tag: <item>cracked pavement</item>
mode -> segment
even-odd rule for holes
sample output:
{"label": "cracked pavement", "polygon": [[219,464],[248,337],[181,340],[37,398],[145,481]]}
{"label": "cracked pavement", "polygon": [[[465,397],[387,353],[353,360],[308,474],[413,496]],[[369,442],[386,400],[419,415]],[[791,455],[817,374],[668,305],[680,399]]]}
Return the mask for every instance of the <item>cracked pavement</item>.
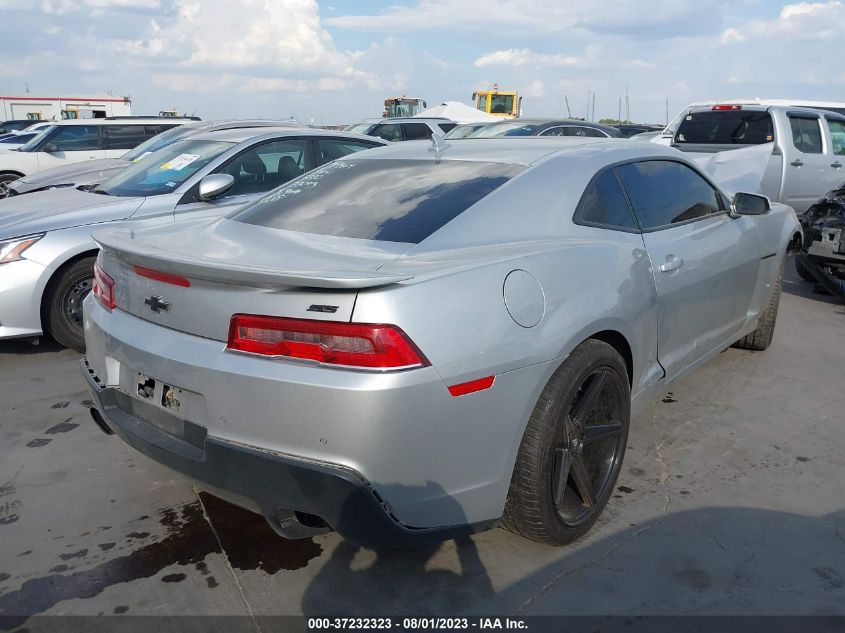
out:
{"label": "cracked pavement", "polygon": [[798,280],[789,266],[773,347],[763,354],[730,349],[682,381],[633,422],[625,464],[610,505],[594,529],[573,547],[554,548],[530,542],[498,529],[465,540],[411,550],[378,552],[358,548],[331,534],[296,542],[280,540],[259,517],[197,492],[184,480],[102,433],[89,421],[87,397],[74,354],[46,341],[36,348],[22,341],[0,345],[0,615],[61,614],[346,614],[620,614],[845,614],[845,309]]}

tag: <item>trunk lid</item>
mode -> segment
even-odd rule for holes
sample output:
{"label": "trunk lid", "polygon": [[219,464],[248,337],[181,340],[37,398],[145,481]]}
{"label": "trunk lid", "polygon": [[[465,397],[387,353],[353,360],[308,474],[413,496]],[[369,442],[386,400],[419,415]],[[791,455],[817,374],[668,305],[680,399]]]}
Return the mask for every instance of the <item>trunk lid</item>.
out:
{"label": "trunk lid", "polygon": [[[266,228],[225,219],[212,222],[186,222],[140,231],[100,231],[94,234],[95,239],[110,257],[104,258],[103,268],[116,282],[115,298],[119,309],[169,328],[221,341],[227,340],[231,316],[238,313],[333,321],[350,321],[358,289],[391,284],[413,278],[411,274],[380,274],[377,269],[406,252],[412,245],[313,235]],[[183,284],[167,282],[167,274],[184,278]]]}

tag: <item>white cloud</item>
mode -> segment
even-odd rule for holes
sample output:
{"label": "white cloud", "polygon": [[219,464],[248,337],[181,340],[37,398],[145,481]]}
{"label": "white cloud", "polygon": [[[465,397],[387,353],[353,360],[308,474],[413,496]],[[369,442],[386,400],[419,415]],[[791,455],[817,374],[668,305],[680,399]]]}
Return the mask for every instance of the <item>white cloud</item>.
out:
{"label": "white cloud", "polygon": [[750,38],[758,38],[770,43],[781,43],[785,41],[820,40],[840,38],[845,24],[845,7],[840,0],[831,0],[827,2],[802,2],[783,6],[778,16],[771,20],[755,20],[739,27],[728,28],[722,33],[721,42],[727,44],[742,42]]}
{"label": "white cloud", "polygon": [[482,30],[494,27],[503,32],[564,32],[578,27],[598,32],[632,33],[642,30],[653,36],[697,32],[705,27],[714,26],[712,7],[697,0],[652,0],[645,11],[641,0],[605,0],[599,12],[592,3],[537,0],[528,3],[521,0],[488,0],[480,10],[478,0],[420,0],[414,6],[393,6],[379,14],[338,16],[326,20],[327,25],[348,29],[397,32],[434,29],[455,30]]}
{"label": "white cloud", "polygon": [[545,87],[543,82],[539,79],[535,79],[529,84],[528,88],[525,92],[525,96],[532,97],[540,97],[544,96],[545,92]]}
{"label": "white cloud", "polygon": [[558,54],[545,54],[535,53],[525,47],[524,49],[513,49],[501,50],[481,56],[473,62],[476,67],[495,66],[501,65],[508,66],[524,66],[529,65],[535,67],[569,67],[578,65],[582,63],[577,57]]}

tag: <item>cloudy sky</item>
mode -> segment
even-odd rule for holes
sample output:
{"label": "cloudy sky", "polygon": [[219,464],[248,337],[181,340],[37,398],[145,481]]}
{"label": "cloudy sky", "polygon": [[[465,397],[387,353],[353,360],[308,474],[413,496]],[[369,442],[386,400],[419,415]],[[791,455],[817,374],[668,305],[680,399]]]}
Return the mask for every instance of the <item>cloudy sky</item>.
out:
{"label": "cloudy sky", "polygon": [[667,97],[671,116],[686,104],[699,99],[754,97],[845,100],[845,76],[837,44],[845,30],[845,6],[841,0],[789,3],[773,0],[611,0],[590,3],[573,0],[401,0],[379,1],[313,0],[0,0],[0,95],[20,95],[28,84],[32,95],[130,94],[135,115],[172,107],[207,118],[295,116],[304,122],[343,123],[380,114],[384,97],[404,94],[423,98],[432,106],[447,99],[469,102],[472,90],[496,84],[523,93],[525,115],[566,115],[565,95],[574,116],[585,115],[588,91],[596,92],[596,118],[617,115],[619,98],[628,89],[632,119],[647,122],[663,122]]}

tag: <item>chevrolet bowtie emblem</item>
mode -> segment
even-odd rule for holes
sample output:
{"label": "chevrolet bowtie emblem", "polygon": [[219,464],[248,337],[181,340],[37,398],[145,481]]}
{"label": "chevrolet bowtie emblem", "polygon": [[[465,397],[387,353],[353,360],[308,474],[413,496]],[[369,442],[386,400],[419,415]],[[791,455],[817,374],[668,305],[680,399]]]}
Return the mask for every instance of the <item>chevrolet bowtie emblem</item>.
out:
{"label": "chevrolet bowtie emblem", "polygon": [[144,303],[149,306],[152,311],[156,313],[165,312],[169,311],[172,303],[164,301],[162,297],[153,295],[149,297],[145,298]]}

